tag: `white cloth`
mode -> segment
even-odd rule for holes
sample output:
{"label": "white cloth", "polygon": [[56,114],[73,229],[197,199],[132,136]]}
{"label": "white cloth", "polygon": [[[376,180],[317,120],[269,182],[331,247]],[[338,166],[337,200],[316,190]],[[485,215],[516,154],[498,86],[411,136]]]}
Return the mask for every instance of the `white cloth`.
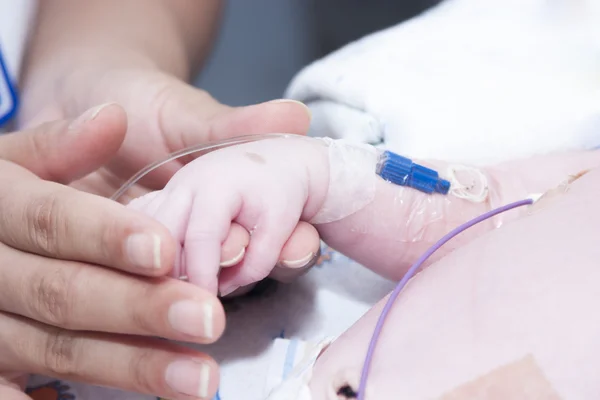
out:
{"label": "white cloth", "polygon": [[383,142],[388,149],[411,157],[437,159],[482,165],[559,150],[590,148],[598,144],[600,125],[600,4],[597,0],[565,1],[523,0],[448,0],[415,19],[365,37],[308,66],[292,82],[285,96],[308,103],[313,113],[312,135],[339,137],[374,143]]}

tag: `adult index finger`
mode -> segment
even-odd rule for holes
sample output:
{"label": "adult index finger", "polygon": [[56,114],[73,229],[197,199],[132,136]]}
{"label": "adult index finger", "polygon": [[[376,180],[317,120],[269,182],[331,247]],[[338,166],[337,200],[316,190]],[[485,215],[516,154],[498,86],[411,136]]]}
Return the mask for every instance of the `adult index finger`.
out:
{"label": "adult index finger", "polygon": [[36,179],[30,174],[23,174],[17,165],[0,161],[0,207],[3,211],[0,229],[0,241],[14,248],[24,251],[54,258],[92,263],[147,276],[162,276],[169,272],[173,266],[177,245],[174,239],[164,226],[147,216],[104,198],[55,183]]}

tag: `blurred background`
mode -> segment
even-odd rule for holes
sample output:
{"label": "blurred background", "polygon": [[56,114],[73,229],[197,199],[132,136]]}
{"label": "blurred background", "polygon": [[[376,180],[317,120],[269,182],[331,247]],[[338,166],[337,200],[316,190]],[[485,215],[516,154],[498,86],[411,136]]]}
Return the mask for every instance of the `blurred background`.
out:
{"label": "blurred background", "polygon": [[221,102],[235,106],[255,103],[281,97],[290,80],[302,67],[340,47],[369,33],[380,30],[414,16],[438,2],[434,0],[405,0],[401,1],[375,0],[228,0],[219,37],[207,64],[195,83],[210,93]]}

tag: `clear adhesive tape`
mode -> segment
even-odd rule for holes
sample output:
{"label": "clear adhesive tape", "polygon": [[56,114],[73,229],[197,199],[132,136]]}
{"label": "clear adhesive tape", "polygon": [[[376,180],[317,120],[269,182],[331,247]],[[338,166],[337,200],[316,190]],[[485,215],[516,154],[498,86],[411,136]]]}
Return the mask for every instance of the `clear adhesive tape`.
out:
{"label": "clear adhesive tape", "polygon": [[375,197],[377,179],[376,168],[380,152],[372,145],[349,142],[343,139],[337,139],[321,138],[328,147],[329,178],[328,190],[323,205],[317,213],[309,222],[315,224],[323,224],[338,221],[360,210],[373,201]]}

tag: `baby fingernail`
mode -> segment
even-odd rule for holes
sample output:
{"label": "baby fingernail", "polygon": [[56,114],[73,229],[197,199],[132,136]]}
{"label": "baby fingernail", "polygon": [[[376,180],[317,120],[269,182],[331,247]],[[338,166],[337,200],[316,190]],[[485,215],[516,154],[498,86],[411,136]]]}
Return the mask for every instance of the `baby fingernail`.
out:
{"label": "baby fingernail", "polygon": [[224,297],[231,294],[235,291],[241,287],[237,285],[233,285],[235,286],[227,286],[221,289],[220,290],[219,292],[221,297]]}
{"label": "baby fingernail", "polygon": [[165,374],[165,379],[168,385],[174,390],[182,394],[207,399],[210,392],[210,382],[211,368],[209,364],[200,361],[184,360],[179,360],[170,364],[167,368]]}
{"label": "baby fingernail", "polygon": [[240,253],[233,258],[227,261],[222,262],[220,263],[220,267],[224,267],[225,268],[233,266],[239,263],[243,258],[245,254],[246,249],[247,248],[243,247]]}
{"label": "baby fingernail", "polygon": [[111,102],[112,103],[106,103],[90,109],[85,112],[73,121],[70,125],[70,129],[77,129],[82,125],[94,119],[99,115],[102,110],[111,105],[116,104]]}
{"label": "baby fingernail", "polygon": [[310,264],[315,262],[318,257],[317,253],[311,252],[306,256],[300,259],[296,260],[282,260],[280,261],[280,265],[287,268],[302,268],[310,265]]}
{"label": "baby fingernail", "polygon": [[168,319],[173,329],[181,333],[195,337],[202,337],[208,339],[212,339],[214,335],[214,314],[213,305],[209,302],[202,303],[189,300],[183,300],[172,305],[168,312]]}
{"label": "baby fingernail", "polygon": [[154,234],[145,234],[137,233],[129,236],[126,241],[126,253],[133,264],[140,268],[152,268],[159,269],[161,266],[161,240],[159,236]]}

